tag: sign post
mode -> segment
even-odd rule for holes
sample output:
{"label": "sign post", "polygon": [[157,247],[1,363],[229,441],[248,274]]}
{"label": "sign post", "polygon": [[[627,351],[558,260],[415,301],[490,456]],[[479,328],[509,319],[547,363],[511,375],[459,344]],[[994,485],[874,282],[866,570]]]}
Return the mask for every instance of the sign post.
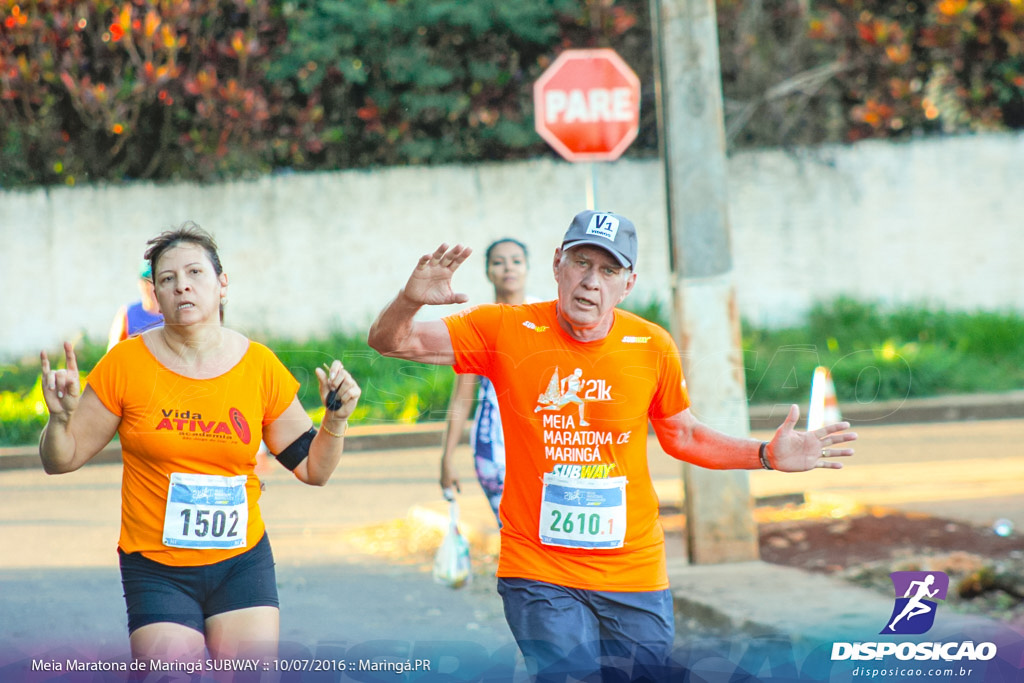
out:
{"label": "sign post", "polygon": [[[630,67],[611,48],[595,49],[572,49],[564,51],[544,72],[534,85],[535,128],[539,135],[568,162],[583,162],[613,161],[618,158],[636,138],[639,128],[640,81]],[[596,181],[594,167],[592,164],[588,191],[588,208],[596,209]]]}
{"label": "sign post", "polygon": [[[663,148],[673,284],[674,329],[682,356],[694,412],[704,423],[736,437],[749,436],[749,422],[737,298],[733,278],[727,204],[727,172],[715,4],[713,0],[652,0],[652,20],[658,49],[660,137]],[[748,472],[710,470],[686,464],[684,468],[684,497],[689,559],[694,565],[757,560],[759,553]]]}

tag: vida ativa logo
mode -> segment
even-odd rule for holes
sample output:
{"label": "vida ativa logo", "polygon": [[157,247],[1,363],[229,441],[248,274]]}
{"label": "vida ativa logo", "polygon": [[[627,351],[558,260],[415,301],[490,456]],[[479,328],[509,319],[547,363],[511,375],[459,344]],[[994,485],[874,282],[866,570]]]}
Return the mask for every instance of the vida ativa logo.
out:
{"label": "vida ativa logo", "polygon": [[896,598],[892,613],[885,627],[879,634],[891,634],[914,635],[926,633],[934,624],[938,601],[946,599],[949,583],[949,577],[944,572],[899,571],[889,574],[894,586]]}

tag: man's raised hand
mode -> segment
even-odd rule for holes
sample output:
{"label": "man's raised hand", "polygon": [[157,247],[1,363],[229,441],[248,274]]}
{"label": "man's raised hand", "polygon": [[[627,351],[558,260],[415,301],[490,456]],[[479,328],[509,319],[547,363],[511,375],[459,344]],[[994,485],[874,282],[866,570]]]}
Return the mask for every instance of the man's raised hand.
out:
{"label": "man's raised hand", "polygon": [[401,294],[406,300],[416,305],[441,305],[465,303],[470,299],[466,294],[453,292],[451,284],[453,274],[472,252],[471,248],[459,244],[449,248],[447,244],[442,244],[431,254],[426,254],[421,257]]}

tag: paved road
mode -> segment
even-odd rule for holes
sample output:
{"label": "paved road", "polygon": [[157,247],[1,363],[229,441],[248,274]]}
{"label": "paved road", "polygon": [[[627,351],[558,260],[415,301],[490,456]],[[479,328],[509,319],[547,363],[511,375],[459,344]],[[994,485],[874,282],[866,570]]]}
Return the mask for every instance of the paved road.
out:
{"label": "paved road", "polygon": [[820,470],[794,475],[758,471],[751,473],[751,489],[756,496],[765,496],[804,491],[811,497],[835,496],[866,505],[877,505],[934,515],[986,526],[1001,518],[1011,519],[1018,530],[1024,530],[1024,420],[999,420],[858,427],[859,440],[855,445],[857,453],[841,472]]}
{"label": "paved road", "polygon": [[[310,656],[318,651],[407,646],[434,640],[513,666],[514,650],[495,591],[487,534],[473,548],[478,561],[475,582],[464,590],[452,590],[431,582],[428,561],[439,537],[422,518],[445,513],[436,485],[438,451],[430,449],[354,453],[345,457],[334,479],[325,489],[305,487],[278,466],[268,471],[262,505],[277,557],[282,603],[282,650]],[[92,656],[125,651],[124,611],[114,553],[119,515],[119,465],[94,465],[69,475],[49,477],[36,470],[0,471],[0,667],[2,681],[5,663],[73,647]],[[858,454],[842,472],[820,471],[797,475],[752,471],[750,485],[756,497],[800,492],[811,499],[889,506],[985,524],[1004,516],[1024,530],[1024,420],[861,427]],[[651,446],[652,472],[665,503],[681,500],[680,465]],[[470,484],[461,499],[465,525],[478,529],[494,528],[486,503],[476,484]],[[461,449],[459,467],[468,483],[473,476],[468,450]],[[680,640],[692,636],[681,628]]]}
{"label": "paved road", "polygon": [[[426,532],[410,540],[406,517],[415,504],[438,499],[433,451],[405,450],[348,455],[330,485],[320,488],[304,486],[276,464],[263,475],[266,487],[261,503],[275,549],[282,606],[282,655],[294,650],[306,658],[320,650],[367,646],[380,639],[410,643],[442,640],[495,656],[513,658],[514,649],[493,584],[493,565],[481,561],[473,584],[457,591],[434,583],[429,572],[431,555],[439,537]],[[38,470],[0,471],[0,644],[1,681],[3,663],[69,646],[92,657],[124,651],[127,643],[123,602],[115,552],[118,531],[120,465],[92,465],[72,474],[50,478]]]}

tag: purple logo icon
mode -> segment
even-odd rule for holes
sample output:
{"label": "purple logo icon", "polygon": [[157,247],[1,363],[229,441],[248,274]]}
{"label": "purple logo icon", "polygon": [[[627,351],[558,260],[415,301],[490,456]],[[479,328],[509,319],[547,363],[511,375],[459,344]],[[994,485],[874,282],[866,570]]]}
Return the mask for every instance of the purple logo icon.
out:
{"label": "purple logo icon", "polygon": [[886,626],[879,634],[901,634],[906,635],[923,634],[933,626],[938,600],[945,600],[950,582],[948,576],[944,572],[899,571],[890,574],[896,595],[894,607]]}

